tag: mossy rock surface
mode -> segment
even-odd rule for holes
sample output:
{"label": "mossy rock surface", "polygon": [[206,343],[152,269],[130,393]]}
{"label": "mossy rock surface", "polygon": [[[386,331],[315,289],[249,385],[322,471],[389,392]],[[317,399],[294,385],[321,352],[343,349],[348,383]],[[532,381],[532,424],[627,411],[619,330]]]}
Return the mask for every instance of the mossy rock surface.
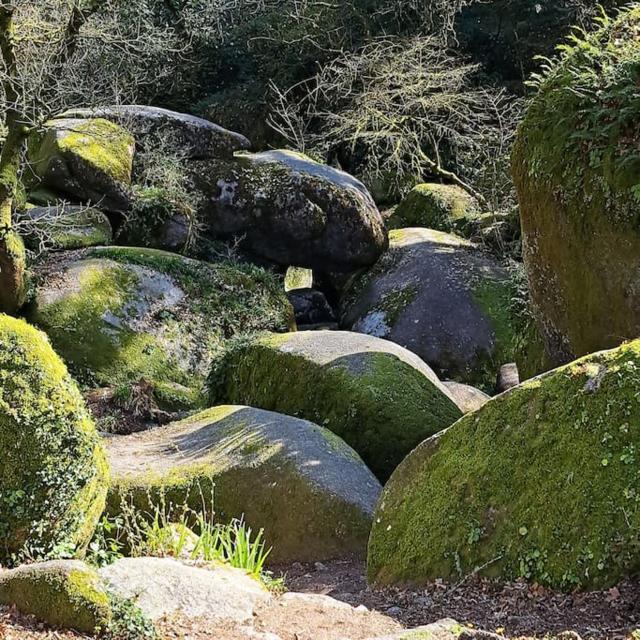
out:
{"label": "mossy rock surface", "polygon": [[90,207],[83,207],[67,205],[59,205],[44,207],[29,207],[20,215],[27,227],[26,242],[31,249],[39,249],[41,246],[48,250],[70,250],[111,244],[113,237],[112,227],[107,216],[97,209]]}
{"label": "mossy rock surface", "polygon": [[479,217],[481,212],[477,200],[462,188],[455,185],[451,185],[435,183],[422,183],[413,188],[395,209],[387,224],[391,228],[421,227],[448,232],[456,231],[468,236],[472,222]]}
{"label": "mossy rock surface", "polygon": [[202,118],[157,107],[140,105],[118,105],[89,109],[79,109],[71,110],[62,115],[63,118],[102,119],[118,124],[129,131],[139,142],[151,135],[163,140],[176,154],[189,158],[232,158],[234,151],[250,149],[251,145],[250,141],[242,135],[229,130]]}
{"label": "mossy rock surface", "polygon": [[441,377],[472,385],[489,392],[493,390],[498,370],[502,364],[516,360],[526,338],[525,323],[520,321],[512,307],[513,285],[508,272],[499,262],[472,243],[454,235],[422,228],[397,229],[390,233],[390,248],[373,268],[351,283],[341,299],[341,327],[391,340],[416,353]]}
{"label": "mossy rock surface", "polygon": [[613,347],[640,334],[640,289],[637,284],[640,267],[640,161],[637,150],[640,133],[640,110],[636,96],[640,58],[640,42],[637,35],[640,24],[640,8],[635,4],[599,30],[565,49],[561,58],[545,76],[519,128],[512,158],[514,180],[518,191],[523,231],[523,251],[535,314],[550,356],[558,364],[600,349]]}
{"label": "mossy rock surface", "polygon": [[206,205],[201,213],[210,235],[223,238],[242,237],[242,246],[259,257],[286,267],[294,265],[324,272],[348,272],[373,264],[387,246],[387,235],[383,219],[366,187],[351,175],[315,161],[302,154],[282,149],[254,154],[236,154],[234,161],[208,161],[191,163],[190,170]]}
{"label": "mossy rock surface", "polygon": [[596,353],[520,385],[488,402],[478,411],[464,417],[439,437],[425,441],[400,465],[385,488],[378,507],[369,544],[368,578],[379,583],[424,582],[440,577],[455,580],[482,566],[481,574],[511,579],[522,577],[530,581],[565,589],[609,586],[639,570],[640,495],[639,491],[640,411],[637,395],[640,379],[640,340],[614,350]]}
{"label": "mossy rock surface", "polygon": [[[86,385],[126,387],[141,380],[151,383],[159,402],[168,408],[200,407],[204,405],[203,387],[211,359],[229,337],[246,331],[267,330],[286,330],[290,325],[292,311],[279,279],[261,268],[227,263],[209,264],[157,250],[112,247],[60,254],[39,264],[35,271],[38,283],[34,305],[30,312],[31,319],[48,333],[56,350],[63,356],[77,377]],[[171,390],[181,386],[188,391],[177,395]]]}
{"label": "mossy rock surface", "polygon": [[88,543],[104,505],[108,473],[104,456],[95,428],[78,390],[61,360],[54,352],[45,335],[23,321],[0,315],[0,564],[9,564],[24,555],[38,558],[82,553]]}
{"label": "mossy rock surface", "polygon": [[274,334],[235,344],[215,365],[211,378],[211,399],[216,402],[229,402],[247,404],[310,420],[332,431],[355,449],[378,478],[384,481],[405,456],[423,439],[449,426],[461,415],[460,410],[432,371],[414,354],[392,343],[362,334],[332,331],[310,331],[278,335]]}
{"label": "mossy rock surface", "polygon": [[264,528],[267,544],[273,547],[271,561],[316,561],[348,554],[364,555],[373,512],[381,490],[380,484],[354,451],[330,431],[304,420],[245,406],[221,406],[210,409],[179,422],[138,434],[107,439],[108,456],[113,470],[113,483],[109,500],[109,511],[113,516],[119,513],[123,505],[135,504],[141,511],[153,513],[153,506],[171,502],[177,505],[187,504],[198,513],[213,496],[217,519],[225,521],[242,517],[254,531]]}
{"label": "mossy rock surface", "polygon": [[56,560],[52,561],[20,566],[14,569],[0,572],[0,604],[14,606],[22,613],[33,616],[39,621],[58,628],[71,629],[92,635],[98,631],[106,629],[111,619],[111,606],[110,599],[96,572],[83,562],[75,560]]}
{"label": "mossy rock surface", "polygon": [[40,189],[51,190],[60,195],[69,197],[72,201],[83,203],[90,202],[107,211],[126,211],[130,202],[130,190],[135,140],[125,129],[104,119],[81,119],[61,118],[47,122],[42,133],[32,136],[29,142],[29,162],[34,174],[33,185]]}

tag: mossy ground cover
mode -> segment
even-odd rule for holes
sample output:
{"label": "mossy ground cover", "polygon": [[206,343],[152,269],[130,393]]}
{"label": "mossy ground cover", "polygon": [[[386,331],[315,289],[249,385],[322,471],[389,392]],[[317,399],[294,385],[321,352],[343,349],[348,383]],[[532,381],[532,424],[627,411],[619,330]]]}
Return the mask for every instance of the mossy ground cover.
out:
{"label": "mossy ground cover", "polygon": [[387,485],[378,507],[369,546],[368,570],[370,579],[383,583],[428,581],[439,577],[458,579],[480,568],[483,575],[511,578],[522,577],[539,583],[564,588],[608,586],[640,569],[640,468],[638,464],[640,411],[637,391],[640,380],[640,344],[639,340],[612,351],[598,353],[532,380],[490,401],[482,409],[461,419],[437,440],[424,442],[399,467]]}
{"label": "mossy ground cover", "polygon": [[640,8],[633,4],[614,19],[602,19],[599,29],[590,34],[577,34],[562,48],[559,59],[547,65],[535,82],[538,92],[520,125],[512,156],[514,180],[518,190],[524,238],[523,247],[537,319],[551,355],[557,364],[596,350],[616,346],[623,339],[638,336],[638,299],[636,283],[640,251],[639,222],[640,162],[636,147],[640,132],[638,114],[637,85],[640,77]]}
{"label": "mossy ground cover", "polygon": [[236,341],[215,364],[210,379],[210,399],[212,403],[229,402],[254,406],[307,419],[332,431],[358,452],[377,477],[384,481],[409,451],[425,438],[447,427],[460,416],[460,412],[451,399],[419,371],[392,354],[383,352],[355,353],[323,365],[310,358],[288,352],[288,335],[272,335],[257,338],[251,341]]}
{"label": "mossy ground cover", "polygon": [[63,557],[81,553],[87,545],[104,505],[108,472],[97,434],[76,386],[59,357],[54,352],[44,335],[24,322],[0,315],[0,561],[10,563],[25,557]]}
{"label": "mossy ground cover", "polygon": [[[79,287],[68,295],[57,296],[53,302],[37,303],[32,319],[48,332],[54,344],[83,383],[102,386],[127,386],[143,379],[152,384],[158,400],[169,406],[200,406],[204,404],[203,384],[212,355],[232,336],[258,329],[285,330],[291,321],[291,309],[277,277],[257,267],[224,263],[210,265],[161,251],[113,247],[96,249],[76,256],[81,269]],[[167,304],[154,310],[157,299],[139,299],[138,288],[145,277],[168,289]]]}

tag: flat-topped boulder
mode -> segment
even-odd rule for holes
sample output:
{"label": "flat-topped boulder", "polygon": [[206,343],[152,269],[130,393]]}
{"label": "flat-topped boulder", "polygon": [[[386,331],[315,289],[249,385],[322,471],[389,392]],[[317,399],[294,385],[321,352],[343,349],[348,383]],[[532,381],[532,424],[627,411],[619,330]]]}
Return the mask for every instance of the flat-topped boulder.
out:
{"label": "flat-topped boulder", "polygon": [[507,270],[478,246],[454,235],[423,228],[410,228],[391,231],[389,249],[373,268],[354,281],[344,294],[341,301],[341,327],[391,340],[419,355],[441,377],[473,385],[485,390],[493,389],[499,366],[514,359],[521,323],[512,310],[512,284]]}
{"label": "flat-topped boulder", "polygon": [[76,109],[65,112],[61,117],[66,118],[88,119],[101,118],[115,123],[127,129],[139,142],[149,135],[161,136],[169,146],[175,146],[177,152],[184,154],[189,158],[231,158],[235,151],[250,149],[251,143],[247,138],[240,134],[229,130],[202,118],[157,107],[138,105],[118,105],[87,109]]}
{"label": "flat-topped boulder", "polygon": [[233,162],[193,163],[191,167],[194,179],[207,198],[203,216],[209,233],[223,237],[243,237],[243,246],[258,256],[286,267],[293,265],[325,271],[351,271],[373,264],[388,244],[383,219],[365,186],[349,174],[314,161],[302,154],[282,149],[254,154],[237,154]]}
{"label": "flat-topped boulder", "polygon": [[329,430],[307,421],[284,415],[244,406],[220,406],[205,411],[178,422],[137,434],[108,438],[106,444],[113,477],[109,506],[110,514],[117,515],[121,505],[134,503],[142,512],[153,512],[153,505],[163,500],[181,505],[187,503],[196,512],[202,511],[203,495],[215,494],[215,508],[218,519],[242,518],[255,531],[264,528],[266,544],[272,547],[271,561],[317,561],[347,554],[364,555],[375,505],[381,490],[380,484],[355,452]]}
{"label": "flat-topped boulder", "polygon": [[377,477],[384,481],[404,457],[425,438],[449,426],[462,415],[450,394],[429,367],[416,355],[393,343],[363,334],[334,331],[309,331],[307,332],[266,335],[232,344],[223,357],[215,362],[210,379],[211,401],[241,403],[276,411],[310,420],[329,429],[342,438],[359,453]]}
{"label": "flat-topped boulder", "polygon": [[77,377],[87,385],[129,387],[143,380],[151,386],[156,401],[168,409],[204,406],[204,383],[213,354],[221,348],[226,338],[242,331],[269,330],[286,330],[291,324],[292,310],[278,278],[264,270],[250,265],[225,263],[211,264],[156,250],[114,247],[59,254],[39,263],[35,271],[37,287],[29,318],[47,332],[55,348],[65,359]]}

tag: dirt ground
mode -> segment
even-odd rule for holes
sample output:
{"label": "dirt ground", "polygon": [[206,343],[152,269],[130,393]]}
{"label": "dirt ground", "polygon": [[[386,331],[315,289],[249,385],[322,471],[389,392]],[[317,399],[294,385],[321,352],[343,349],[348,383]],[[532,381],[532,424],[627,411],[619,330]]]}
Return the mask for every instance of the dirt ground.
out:
{"label": "dirt ground", "polygon": [[[327,563],[303,564],[275,568],[275,575],[284,574],[289,592],[326,595],[359,608],[356,616],[350,609],[327,605],[320,599],[283,596],[258,609],[251,628],[234,626],[215,626],[208,620],[188,620],[177,618],[160,621],[159,628],[163,640],[250,640],[257,637],[255,632],[274,633],[283,640],[360,640],[431,623],[443,618],[452,618],[464,625],[497,633],[511,639],[563,637],[568,640],[640,639],[633,631],[640,629],[640,583],[623,583],[612,589],[587,593],[564,594],[521,583],[508,583],[476,579],[453,585],[436,582],[421,590],[391,588],[374,589],[367,586],[364,576],[364,564],[360,561],[348,559]],[[0,640],[80,640],[86,637],[79,634],[51,630],[16,612],[0,608]]]}

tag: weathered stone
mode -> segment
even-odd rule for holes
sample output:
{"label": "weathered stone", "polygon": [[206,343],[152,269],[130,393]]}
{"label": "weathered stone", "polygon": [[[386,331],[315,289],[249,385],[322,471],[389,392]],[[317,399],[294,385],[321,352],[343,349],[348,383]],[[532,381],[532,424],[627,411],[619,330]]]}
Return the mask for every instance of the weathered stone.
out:
{"label": "weathered stone", "polygon": [[638,571],[637,533],[640,522],[637,453],[640,448],[640,404],[636,397],[640,382],[640,340],[610,351],[599,352],[533,379],[490,400],[479,410],[462,418],[442,434],[422,443],[400,465],[386,485],[377,510],[369,546],[368,573],[371,580],[381,583],[423,583],[437,578],[454,579],[472,572],[507,579],[523,578],[533,582],[567,590],[608,587]]}
{"label": "weathered stone", "polygon": [[518,334],[524,331],[519,320],[512,311],[511,299],[512,287],[508,272],[493,258],[474,244],[455,236],[427,229],[413,228],[392,231],[390,249],[374,267],[352,283],[343,295],[341,302],[341,327],[391,340],[414,352],[432,367],[440,377],[467,383],[485,390],[492,390],[499,366],[514,359]]}
{"label": "weathered stone", "polygon": [[145,615],[152,620],[178,613],[188,618],[204,618],[214,621],[242,622],[251,620],[254,609],[258,604],[269,600],[269,593],[254,579],[241,570],[222,565],[212,564],[205,568],[188,565],[171,558],[123,558],[99,570],[99,574],[109,590],[122,598],[134,598],[136,603]]}
{"label": "weathered stone", "polygon": [[134,145],[134,138],[124,129],[104,119],[87,120],[65,118],[48,121],[43,131],[29,141],[29,162],[34,175],[31,186],[52,190],[61,196],[67,195],[74,202],[91,203],[103,210],[121,212],[127,210],[130,204],[130,191]]}
{"label": "weathered stone", "polygon": [[36,249],[42,247],[47,250],[55,250],[76,249],[111,244],[113,237],[112,228],[108,218],[100,211],[92,207],[85,207],[69,205],[55,205],[57,206],[37,207],[29,208],[22,212],[20,216],[26,228],[25,238],[29,248]]}
{"label": "weathered stone", "polygon": [[[204,406],[203,386],[212,357],[235,331],[285,330],[290,326],[292,311],[278,278],[261,269],[249,265],[209,264],[156,250],[114,247],[62,254],[38,264],[36,275],[40,282],[29,317],[47,332],[55,347],[82,381],[90,385],[130,387],[144,379],[162,409],[180,409]],[[176,392],[181,386],[187,393]]]}
{"label": "weathered stone", "polygon": [[226,129],[207,120],[191,115],[151,106],[133,105],[120,105],[89,109],[78,109],[69,111],[62,115],[63,118],[88,119],[100,118],[116,123],[127,130],[135,137],[137,142],[142,142],[148,135],[159,136],[169,148],[175,147],[176,153],[182,154],[191,159],[214,158],[231,158],[235,151],[246,150],[251,147],[250,141],[242,135]]}
{"label": "weathered stone", "polygon": [[453,381],[444,381],[444,385],[452,396],[463,413],[469,413],[475,411],[484,405],[490,398],[490,396],[479,390],[473,387]]}
{"label": "weathered stone", "polygon": [[70,377],[63,363],[51,347],[45,335],[23,321],[0,315],[0,563],[7,564],[23,557],[74,553],[80,555],[84,552],[104,506],[108,473],[104,456],[95,428],[76,385]]}
{"label": "weathered stone", "polygon": [[111,605],[109,597],[100,580],[96,571],[81,561],[73,560],[56,560],[20,566],[11,570],[0,570],[0,604],[14,606],[23,614],[32,615],[39,621],[55,627],[74,629],[87,634],[93,634],[105,630],[111,619]]}
{"label": "weathered stone", "polygon": [[387,239],[384,223],[376,206],[364,185],[350,175],[328,166],[320,164],[301,154],[288,151],[270,151],[261,153],[236,155],[234,162],[195,163],[190,167],[195,181],[206,196],[207,204],[202,213],[210,233],[223,237],[242,237],[244,247],[263,258],[284,266],[296,265],[324,271],[350,271],[372,264],[386,247]]}
{"label": "weathered stone", "polygon": [[330,323],[335,323],[337,319],[335,313],[328,303],[323,293],[318,290],[310,289],[298,289],[288,292],[288,298],[291,303],[294,310],[297,325],[314,325]]}
{"label": "weathered stone", "polygon": [[378,482],[354,451],[328,430],[306,421],[267,411],[239,406],[220,406],[175,423],[137,434],[109,438],[107,445],[114,483],[109,501],[111,514],[116,515],[122,503],[134,502],[142,512],[153,512],[153,500],[165,500],[177,504],[188,503],[194,511],[202,511],[203,495],[215,494],[215,509],[219,519],[242,518],[255,531],[264,528],[267,545],[273,548],[269,559],[279,562],[321,560],[348,554],[364,555],[374,508],[381,489]]}
{"label": "weathered stone", "polygon": [[378,478],[384,481],[398,464],[419,442],[453,423],[462,414],[450,394],[427,365],[417,356],[393,343],[362,334],[337,331],[310,331],[278,335],[274,334],[232,345],[224,358],[215,362],[210,381],[212,402],[241,403],[303,417],[331,430],[342,438],[359,453]]}

